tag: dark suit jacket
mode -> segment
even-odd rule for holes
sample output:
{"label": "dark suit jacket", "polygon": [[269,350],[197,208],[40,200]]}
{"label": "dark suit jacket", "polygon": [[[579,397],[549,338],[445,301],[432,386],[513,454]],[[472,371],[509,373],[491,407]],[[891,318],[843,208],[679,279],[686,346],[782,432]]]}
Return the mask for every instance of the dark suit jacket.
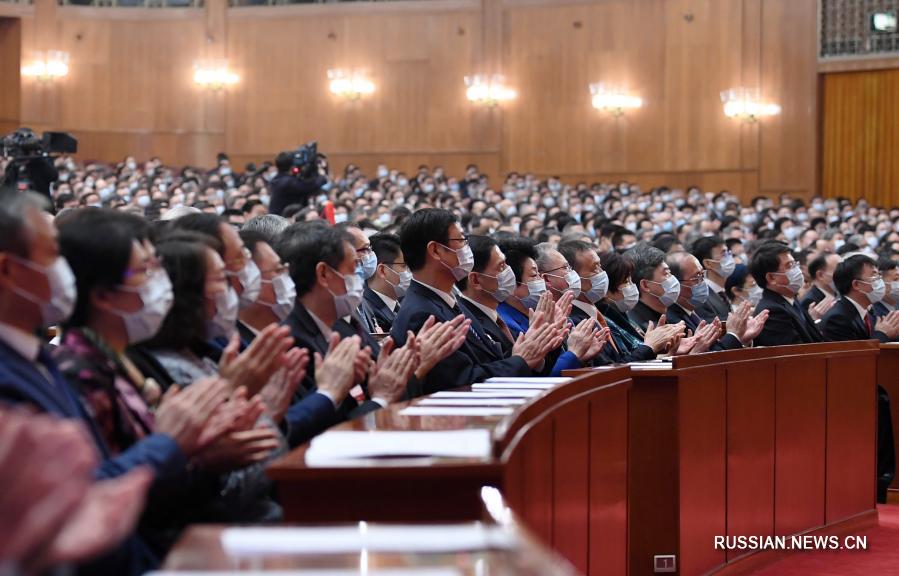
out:
{"label": "dark suit jacket", "polygon": [[[291,446],[295,446],[310,439],[332,425],[346,419],[355,417],[379,408],[378,404],[367,400],[360,406],[351,396],[344,399],[336,411],[329,398],[321,394],[314,394],[316,389],[314,361],[310,361],[302,386],[303,389],[288,410],[286,417],[288,428],[287,438]],[[297,347],[306,348],[312,357],[316,351],[324,357],[328,349],[328,343],[309,313],[301,303],[297,302],[291,314],[285,319],[284,324],[290,328]],[[349,325],[342,321],[338,321],[333,328],[345,338],[351,332],[356,333]]]}
{"label": "dark suit jacket", "polygon": [[514,343],[505,336],[499,326],[479,308],[462,299],[460,299],[460,306],[464,306],[471,314],[479,320],[484,331],[493,342],[501,348],[503,358],[508,358],[511,354]]}
{"label": "dark suit jacket", "polygon": [[873,312],[876,318],[880,318],[887,315],[892,311],[884,303],[878,302],[873,305]]}
{"label": "dark suit jacket", "polygon": [[812,285],[812,288],[805,294],[800,303],[805,310],[808,310],[811,304],[817,304],[826,298],[827,295],[815,285]]}
{"label": "dark suit jacket", "polygon": [[632,323],[639,327],[641,331],[645,331],[650,321],[656,324],[662,315],[648,306],[643,301],[638,301],[635,307],[629,311],[628,316]]}
{"label": "dark suit jacket", "polygon": [[395,320],[391,334],[398,346],[405,345],[407,330],[417,333],[428,317],[433,315],[438,322],[450,321],[460,313],[472,320],[472,325],[461,348],[440,362],[429,372],[417,393],[426,394],[476,383],[497,376],[528,376],[532,373],[523,358],[515,356],[505,359],[500,356],[500,351],[491,346],[478,319],[463,307],[455,311],[441,298],[429,288],[413,280],[405,296],[400,311]]}
{"label": "dark suit jacket", "polygon": [[[676,303],[669,307],[666,313],[666,323],[673,324],[683,321],[687,330],[695,334],[699,324],[681,307]],[[723,336],[710,347],[710,351],[717,351],[739,349],[744,348],[739,339],[732,334],[728,333]]]}
{"label": "dark suit jacket", "polygon": [[722,322],[726,321],[731,309],[730,303],[727,299],[714,292],[710,285],[708,299],[703,305],[699,306],[695,309],[696,314],[708,323],[712,323],[717,316]]}
{"label": "dark suit jacket", "polygon": [[364,291],[364,299],[370,312],[380,328],[385,332],[390,332],[396,315],[375,292],[370,288],[366,287]]}
{"label": "dark suit jacket", "polygon": [[769,316],[762,331],[754,341],[757,346],[773,346],[823,342],[823,337],[808,312],[799,305],[791,306],[783,296],[765,288],[761,299],[755,310],[756,315],[765,310],[769,310]]}
{"label": "dark suit jacket", "polygon": [[[827,313],[821,321],[821,332],[828,341],[843,341],[876,339],[883,343],[890,342],[888,336],[882,332],[874,330],[873,336],[869,334],[864,322],[854,304],[844,295]],[[876,317],[871,313],[872,322],[876,323]]]}

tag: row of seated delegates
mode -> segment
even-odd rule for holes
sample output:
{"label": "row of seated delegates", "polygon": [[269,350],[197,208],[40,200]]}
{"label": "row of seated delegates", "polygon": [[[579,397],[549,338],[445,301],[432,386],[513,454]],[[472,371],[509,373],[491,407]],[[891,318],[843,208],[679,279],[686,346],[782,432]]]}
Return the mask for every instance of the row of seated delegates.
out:
{"label": "row of seated delegates", "polygon": [[439,390],[467,385],[496,376],[529,376],[545,369],[544,359],[550,352],[559,348],[567,335],[567,319],[554,313],[555,306],[543,306],[546,310],[537,316],[527,332],[516,340],[509,356],[505,357],[500,347],[489,338],[482,325],[465,306],[461,306],[455,292],[455,283],[469,276],[474,266],[474,256],[468,240],[455,215],[447,210],[433,208],[416,211],[406,219],[400,231],[400,242],[405,261],[414,277],[393,324],[391,335],[396,344],[404,344],[408,333],[416,333],[432,319],[449,323],[465,317],[459,333],[465,336],[460,347],[440,362],[420,382],[420,387],[409,395],[426,394]]}
{"label": "row of seated delegates", "polygon": [[[83,422],[103,459],[96,474],[99,479],[121,476],[147,466],[153,473],[153,489],[138,532],[111,554],[84,568],[84,573],[141,573],[154,565],[188,522],[263,522],[281,517],[260,467],[277,452],[306,439],[347,416],[340,409],[355,381],[368,380],[372,390],[387,390],[391,400],[399,396],[424,353],[413,343],[381,356],[384,361],[373,365],[358,336],[331,339],[312,389],[301,387],[310,353],[292,345],[289,328],[272,325],[248,332],[254,337],[242,353],[236,331],[240,302],[220,255],[224,243],[215,236],[169,226],[159,230],[155,245],[149,242],[150,226],[141,218],[121,212],[90,209],[69,212],[58,221],[59,233],[38,195],[16,193],[2,198],[2,253],[4,281],[0,286],[0,365],[0,397],[6,403],[30,405],[41,411]],[[269,256],[265,274],[246,272],[248,259],[231,275],[240,281],[245,303],[250,292],[277,301],[274,279],[282,267]],[[53,358],[33,333],[43,326],[63,325],[62,341]],[[453,327],[434,326],[435,342],[452,341]],[[216,364],[212,340],[218,336],[231,337]],[[353,267],[352,251],[346,250],[341,268]],[[261,263],[266,252],[259,240],[255,247]],[[332,314],[339,298],[329,292]],[[341,279],[345,299],[348,274]],[[233,242],[226,228],[220,233]]]}
{"label": "row of seated delegates", "polygon": [[[670,322],[683,322],[689,335],[705,335],[708,327],[712,327],[715,334],[720,334],[721,323],[716,314],[712,313],[712,322],[706,322],[695,311],[707,301],[709,290],[705,278],[705,272],[694,255],[682,251],[666,253],[644,243],[640,243],[624,254],[634,265],[633,277],[640,293],[640,299],[628,314],[631,321],[644,331],[663,317]],[[766,324],[768,318],[766,313],[751,314],[751,306],[746,302],[728,312],[726,321],[727,333],[717,337],[709,349],[713,351],[735,349],[752,344]]]}
{"label": "row of seated delegates", "polygon": [[[530,295],[526,284],[517,283],[515,271],[495,240],[487,236],[471,236],[469,240],[474,260],[472,272],[457,282],[456,286],[462,292],[461,303],[481,325],[491,345],[505,357],[511,356],[517,339],[523,332],[519,328],[516,335],[500,314],[499,307],[502,303],[513,302],[526,312],[530,310],[528,302],[521,302]],[[542,375],[558,376],[565,369],[582,367],[598,355],[602,349],[606,335],[591,322],[586,322],[571,329],[566,342],[547,355],[543,368],[538,373]],[[543,286],[533,304],[534,313],[547,312],[564,318],[563,309],[570,305],[573,294],[555,303]],[[514,295],[520,290],[519,296]]]}

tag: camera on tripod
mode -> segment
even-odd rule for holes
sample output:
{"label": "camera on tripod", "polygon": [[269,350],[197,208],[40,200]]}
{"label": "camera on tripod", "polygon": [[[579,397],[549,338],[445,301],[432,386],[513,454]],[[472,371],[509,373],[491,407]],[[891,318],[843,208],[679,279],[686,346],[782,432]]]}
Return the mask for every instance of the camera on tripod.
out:
{"label": "camera on tripod", "polygon": [[305,180],[314,177],[318,175],[318,154],[316,141],[310,141],[292,152],[293,165],[292,170],[293,175],[300,179]]}
{"label": "camera on tripod", "polygon": [[0,156],[10,157],[14,161],[24,161],[56,154],[77,153],[77,141],[72,135],[62,132],[46,132],[40,137],[29,128],[20,128],[0,139]]}
{"label": "camera on tripod", "polygon": [[10,161],[0,184],[21,190],[34,189],[49,196],[50,185],[59,177],[50,160],[55,155],[77,152],[77,140],[70,134],[62,132],[45,132],[40,138],[32,129],[22,127],[0,139],[0,157],[8,157]]}

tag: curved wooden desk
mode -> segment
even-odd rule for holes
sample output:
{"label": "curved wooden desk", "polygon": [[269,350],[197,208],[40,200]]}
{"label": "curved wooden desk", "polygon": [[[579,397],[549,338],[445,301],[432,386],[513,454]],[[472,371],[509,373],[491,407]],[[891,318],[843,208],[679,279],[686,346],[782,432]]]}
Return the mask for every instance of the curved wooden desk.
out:
{"label": "curved wooden desk", "polygon": [[[895,455],[899,463],[899,343],[880,344],[880,354],[878,357],[877,382],[889,393]],[[890,489],[891,496],[899,497],[899,473],[892,481]]]}
{"label": "curved wooden desk", "polygon": [[[168,572],[225,571],[264,573],[268,571],[289,571],[299,576],[305,573],[318,575],[355,573],[376,575],[380,573],[401,574],[431,574],[443,576],[476,576],[486,574],[502,576],[575,576],[576,571],[565,559],[547,549],[527,532],[509,510],[496,490],[485,490],[482,495],[481,518],[477,526],[459,526],[464,529],[469,528],[498,531],[512,538],[511,547],[497,546],[438,552],[393,552],[368,550],[362,547],[330,554],[320,553],[309,554],[283,551],[256,551],[251,554],[229,553],[222,542],[222,534],[227,528],[223,526],[195,526],[188,529],[166,559],[163,569]],[[375,524],[364,527],[369,533],[379,527]],[[335,526],[334,528],[352,530],[355,526]],[[432,529],[444,529],[432,525]],[[261,527],[261,531],[273,529]]]}
{"label": "curved wooden desk", "polygon": [[631,393],[629,428],[629,574],[653,574],[655,555],[675,555],[679,573],[692,575],[718,571],[738,571],[765,559],[766,555],[715,550],[714,536],[789,535],[813,531],[853,530],[876,522],[875,493],[876,416],[875,378],[878,342],[865,341],[737,350],[674,358],[671,370],[631,370],[634,383]]}
{"label": "curved wooden desk", "polygon": [[477,519],[481,513],[480,490],[485,485],[499,488],[515,511],[536,536],[566,557],[581,573],[623,575],[627,566],[627,488],[629,368],[596,370],[534,397],[506,417],[404,416],[399,413],[406,405],[393,406],[337,428],[356,430],[442,430],[476,428],[490,429],[493,441],[493,455],[485,460],[435,458],[358,460],[347,466],[307,467],[304,456],[309,446],[301,446],[269,467],[269,476],[275,481],[287,521],[305,523],[366,521],[379,522],[439,522]]}

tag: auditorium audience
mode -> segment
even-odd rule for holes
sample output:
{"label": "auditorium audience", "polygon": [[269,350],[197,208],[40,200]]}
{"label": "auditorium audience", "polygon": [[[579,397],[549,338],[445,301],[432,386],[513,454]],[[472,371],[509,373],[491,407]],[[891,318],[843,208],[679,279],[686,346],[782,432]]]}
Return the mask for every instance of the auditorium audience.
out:
{"label": "auditorium audience", "polygon": [[[371,179],[357,165],[329,175],[326,160],[317,157],[312,173],[300,178],[296,155],[286,153],[242,173],[222,153],[211,171],[126,158],[118,165],[80,164],[67,155],[54,159],[59,178],[51,189],[52,207],[40,196],[6,189],[0,203],[0,428],[8,480],[18,498],[0,494],[0,513],[21,523],[23,530],[0,538],[4,556],[28,572],[69,564],[86,573],[138,574],[155,566],[187,524],[197,522],[263,522],[281,518],[262,468],[270,459],[335,425],[399,401],[500,376],[559,375],[565,369],[654,359],[662,355],[841,340],[899,340],[899,208],[881,208],[840,198],[758,197],[744,203],[730,193],[661,187],[646,191],[631,183],[570,183],[514,172],[498,179],[470,164],[459,179],[438,165],[406,173],[381,164]],[[66,481],[23,484],[9,470],[32,469],[53,458]],[[888,424],[879,426],[879,497],[894,474]],[[95,506],[110,522],[96,531],[84,528],[86,506]],[[54,497],[53,515],[35,519],[31,508]],[[881,420],[888,423],[889,399],[880,391]],[[58,331],[55,349],[47,345],[50,327]],[[18,404],[39,414],[23,419]]]}

